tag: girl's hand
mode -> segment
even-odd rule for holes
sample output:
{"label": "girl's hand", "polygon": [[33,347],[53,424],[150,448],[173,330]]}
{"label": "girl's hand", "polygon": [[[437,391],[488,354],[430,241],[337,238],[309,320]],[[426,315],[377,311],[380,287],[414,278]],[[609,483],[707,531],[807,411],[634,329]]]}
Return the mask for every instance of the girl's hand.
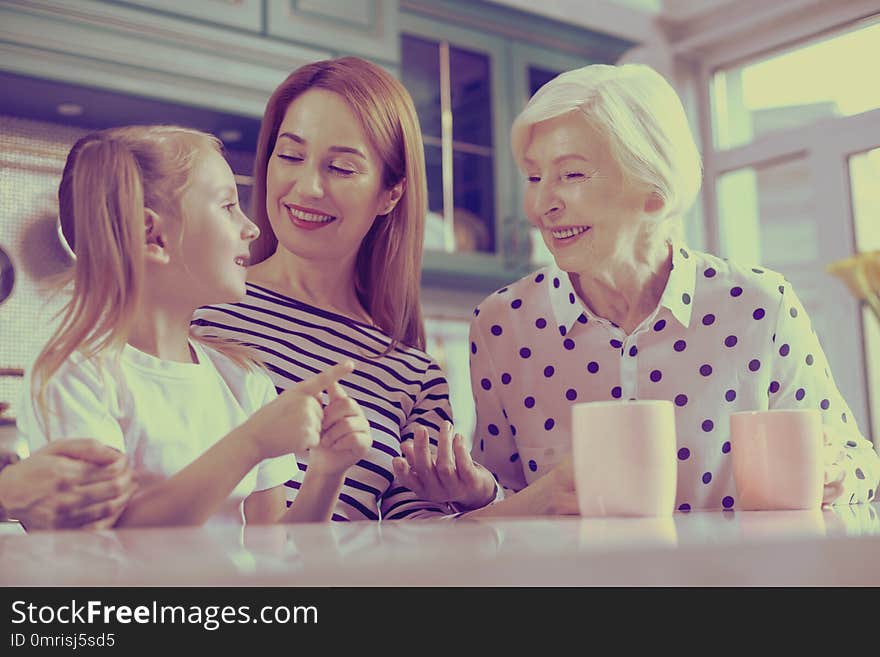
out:
{"label": "girl's hand", "polygon": [[473,461],[460,434],[453,434],[452,423],[444,422],[440,432],[435,459],[431,452],[426,428],[417,425],[414,430],[414,438],[401,444],[402,457],[393,458],[394,474],[401,484],[413,491],[423,499],[438,502],[454,502],[468,509],[475,509],[486,505],[495,498],[496,484],[493,476],[485,467]]}
{"label": "girl's hand", "polygon": [[366,456],[372,445],[372,436],[368,421],[359,405],[347,395],[338,382],[334,382],[327,388],[329,403],[324,409],[320,440],[317,445],[310,450],[308,467],[310,471],[328,475],[338,475],[343,473],[350,467]]}
{"label": "girl's hand", "polygon": [[321,402],[321,393],[332,388],[340,379],[353,371],[355,365],[350,361],[345,361],[308,379],[302,381],[281,393],[278,397],[261,408],[247,420],[248,434],[253,441],[259,460],[280,456],[293,452],[303,452],[318,445],[320,440],[324,413]]}

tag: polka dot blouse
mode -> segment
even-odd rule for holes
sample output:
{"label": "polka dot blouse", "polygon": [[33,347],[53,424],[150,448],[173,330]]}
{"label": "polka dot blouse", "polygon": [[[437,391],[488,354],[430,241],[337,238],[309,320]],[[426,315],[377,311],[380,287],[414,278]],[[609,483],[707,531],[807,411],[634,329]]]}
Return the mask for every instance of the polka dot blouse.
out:
{"label": "polka dot blouse", "polygon": [[504,487],[516,492],[547,472],[571,449],[571,405],[576,402],[637,399],[667,399],[675,404],[677,430],[678,483],[676,505],[679,510],[736,508],[736,496],[732,473],[728,415],[735,411],[781,408],[820,408],[829,435],[835,436],[834,463],[845,467],[844,492],[837,503],[855,503],[873,499],[880,472],[880,461],[870,442],[861,436],[851,412],[835,386],[824,354],[803,307],[785,278],[769,270],[742,266],[676,245],[673,249],[673,269],[657,309],[629,336],[613,322],[594,315],[577,297],[566,273],[551,265],[492,294],[475,310],[470,332],[471,376],[477,411],[473,456],[493,472]]}

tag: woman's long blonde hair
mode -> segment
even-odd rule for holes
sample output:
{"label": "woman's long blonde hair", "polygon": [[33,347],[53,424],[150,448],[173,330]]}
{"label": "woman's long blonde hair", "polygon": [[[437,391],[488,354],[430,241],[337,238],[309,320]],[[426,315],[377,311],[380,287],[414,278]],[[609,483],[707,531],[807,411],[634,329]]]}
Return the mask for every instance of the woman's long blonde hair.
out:
{"label": "woman's long blonde hair", "polygon": [[59,313],[61,321],[33,365],[32,390],[43,418],[47,420],[46,388],[51,377],[75,351],[88,360],[106,350],[121,351],[136,316],[144,285],[145,209],[180,218],[180,200],[189,183],[193,168],[200,155],[212,150],[222,154],[221,144],[215,137],[199,131],[175,126],[132,126],[109,129],[88,134],[75,143],[67,158],[59,187],[59,214],[63,235],[76,256],[68,283],[72,283],[71,296]]}
{"label": "woman's long blonde hair", "polygon": [[380,67],[355,56],[312,63],[297,69],[275,90],[269,100],[262,120],[254,166],[253,219],[260,229],[260,237],[251,245],[252,263],[260,262],[274,253],[278,243],[269,221],[266,203],[268,162],[274,150],[280,125],[291,102],[307,90],[317,88],[332,91],[342,96],[353,110],[383,163],[382,187],[388,189],[405,180],[404,192],[396,206],[386,217],[375,221],[362,242],[356,258],[355,284],[358,298],[376,325],[392,337],[392,350],[397,342],[425,349],[425,333],[420,300],[420,282],[427,192],[423,146],[418,118],[411,97],[401,83]]}

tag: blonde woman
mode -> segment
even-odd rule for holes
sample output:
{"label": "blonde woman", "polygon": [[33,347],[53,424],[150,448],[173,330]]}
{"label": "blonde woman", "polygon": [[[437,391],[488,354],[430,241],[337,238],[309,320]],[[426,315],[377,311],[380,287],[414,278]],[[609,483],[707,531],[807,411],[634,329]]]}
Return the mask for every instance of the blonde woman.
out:
{"label": "blonde woman", "polygon": [[[35,451],[48,441],[86,436],[125,452],[141,484],[118,515],[115,526],[190,525],[211,522],[255,523],[327,519],[345,471],[368,447],[366,418],[335,382],[351,368],[342,362],[278,397],[267,375],[247,360],[245,354],[189,338],[189,320],[197,306],[243,297],[248,247],[260,231],[239,209],[234,178],[215,137],[177,127],[125,127],[93,133],[79,140],[69,154],[59,190],[62,227],[76,255],[72,294],[57,331],[38,357],[30,374],[32,395],[22,405],[19,429]],[[293,452],[312,449],[320,461],[296,506],[287,509],[281,485],[295,462]],[[324,409],[319,402],[325,390],[332,402]]]}
{"label": "blonde woman", "polygon": [[[424,155],[417,116],[411,98],[401,84],[381,68],[361,59],[349,57],[309,64],[293,72],[271,95],[263,118],[255,161],[254,218],[262,233],[253,246],[245,301],[198,310],[194,322],[200,334],[240,341],[255,346],[279,391],[345,359],[353,360],[357,368],[341,381],[341,387],[364,408],[372,431],[372,449],[349,472],[332,516],[337,520],[424,518],[451,513],[450,506],[423,500],[396,480],[392,461],[413,436],[449,447],[451,414],[447,382],[437,363],[424,352],[425,340],[419,293],[426,201]],[[302,481],[319,462],[313,454],[297,454],[300,466],[290,472],[287,490],[290,502],[300,498]],[[495,484],[475,493],[485,500],[460,499],[465,504],[492,500]]]}

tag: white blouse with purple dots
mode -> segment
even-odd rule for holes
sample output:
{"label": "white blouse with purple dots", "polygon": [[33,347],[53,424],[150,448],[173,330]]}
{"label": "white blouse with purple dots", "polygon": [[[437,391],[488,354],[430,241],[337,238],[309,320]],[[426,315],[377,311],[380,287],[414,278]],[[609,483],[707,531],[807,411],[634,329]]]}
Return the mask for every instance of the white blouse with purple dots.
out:
{"label": "white blouse with purple dots", "polygon": [[788,282],[780,274],[761,268],[746,267],[674,244],[672,270],[657,309],[629,335],[612,322],[596,316],[577,298],[567,274],[553,264],[492,294],[479,305],[471,325],[471,381],[478,413],[472,454],[510,491],[520,490],[550,470],[571,448],[571,404],[618,399],[663,399],[673,401],[676,411],[678,471],[676,506],[679,510],[736,508],[736,494],[732,475],[728,414],[735,411],[781,408],[820,408],[829,436],[835,436],[834,462],[845,468],[844,491],[836,503],[872,501],[880,475],[880,461],[870,442],[862,436],[829,371],[826,358],[803,307]]}

